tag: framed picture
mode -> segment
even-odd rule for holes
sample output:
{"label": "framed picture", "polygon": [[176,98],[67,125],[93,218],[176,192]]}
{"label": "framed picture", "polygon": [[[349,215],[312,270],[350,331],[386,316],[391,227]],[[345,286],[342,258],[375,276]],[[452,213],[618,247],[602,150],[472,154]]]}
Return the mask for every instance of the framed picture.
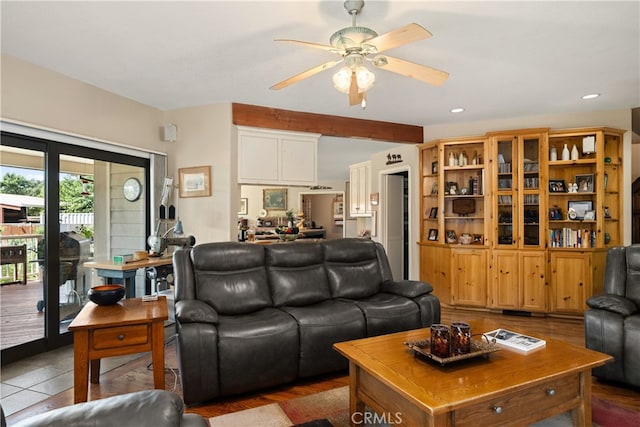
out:
{"label": "framed picture", "polygon": [[438,239],[438,229],[431,229],[429,230],[428,239],[430,241],[437,241]]}
{"label": "framed picture", "polygon": [[568,209],[576,212],[576,219],[581,220],[585,219],[586,212],[593,210],[593,201],[589,200],[585,201],[568,201]]}
{"label": "framed picture", "polygon": [[549,192],[554,193],[562,193],[567,192],[565,181],[561,179],[550,179],[549,182]]}
{"label": "framed picture", "polygon": [[437,217],[437,212],[438,208],[436,207],[432,207],[430,210],[429,219],[436,219]]}
{"label": "framed picture", "polygon": [[446,237],[447,243],[456,243],[457,241],[457,236],[454,230],[447,230],[446,233]]}
{"label": "framed picture", "polygon": [[593,221],[596,219],[596,215],[595,210],[585,211],[584,220],[587,221]]}
{"label": "framed picture", "polygon": [[438,172],[438,163],[437,161],[433,161],[431,167],[431,173],[433,174],[437,174]]}
{"label": "framed picture", "polygon": [[248,213],[248,198],[241,198],[240,201],[240,205],[238,213],[238,215],[247,215]]}
{"label": "framed picture", "polygon": [[190,197],[204,197],[211,196],[211,166],[199,166],[201,167],[180,168],[178,169],[179,175],[179,197],[183,198]]}
{"label": "framed picture", "polygon": [[431,191],[431,195],[437,195],[438,193],[438,182],[436,181],[432,184]]}
{"label": "framed picture", "polygon": [[575,176],[575,181],[578,187],[578,192],[594,192],[594,174],[582,174]]}
{"label": "framed picture", "polygon": [[270,210],[287,210],[287,188],[273,188],[271,189],[263,189],[263,209]]}

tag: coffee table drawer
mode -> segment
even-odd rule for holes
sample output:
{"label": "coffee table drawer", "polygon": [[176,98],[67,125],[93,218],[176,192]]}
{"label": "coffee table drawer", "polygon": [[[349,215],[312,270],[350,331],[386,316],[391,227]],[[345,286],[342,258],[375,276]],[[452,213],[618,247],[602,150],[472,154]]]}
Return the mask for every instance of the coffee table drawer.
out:
{"label": "coffee table drawer", "polygon": [[136,325],[99,329],[94,330],[92,344],[93,349],[98,350],[146,344],[148,341],[148,325],[143,324],[141,325]]}
{"label": "coffee table drawer", "polygon": [[499,425],[505,423],[510,423],[534,414],[543,414],[547,410],[555,408],[572,400],[580,398],[579,377],[577,374],[567,377],[560,378],[530,387],[520,391],[455,411],[455,426]]}

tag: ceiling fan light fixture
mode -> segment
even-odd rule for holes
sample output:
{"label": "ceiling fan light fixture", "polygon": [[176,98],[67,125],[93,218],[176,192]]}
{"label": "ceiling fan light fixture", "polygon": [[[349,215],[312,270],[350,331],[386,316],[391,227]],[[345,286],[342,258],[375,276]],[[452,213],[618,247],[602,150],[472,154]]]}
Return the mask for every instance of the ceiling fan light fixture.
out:
{"label": "ceiling fan light fixture", "polygon": [[358,88],[358,92],[361,93],[365,92],[370,89],[375,81],[375,75],[364,66],[360,64],[353,69],[346,66],[341,69],[333,75],[333,83],[335,88],[342,93],[349,94],[349,90],[351,85],[351,77],[353,72],[355,71]]}

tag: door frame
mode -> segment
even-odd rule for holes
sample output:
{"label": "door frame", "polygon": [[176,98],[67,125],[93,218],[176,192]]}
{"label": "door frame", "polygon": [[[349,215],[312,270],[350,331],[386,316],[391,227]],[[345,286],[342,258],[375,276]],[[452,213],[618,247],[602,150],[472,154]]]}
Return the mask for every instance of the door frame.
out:
{"label": "door frame", "polygon": [[414,182],[411,166],[407,164],[378,171],[378,186],[380,194],[380,203],[378,207],[379,213],[379,230],[380,228],[379,240],[385,248],[387,247],[388,225],[387,219],[388,217],[387,211],[389,207],[387,201],[388,200],[387,193],[385,175],[393,175],[402,172],[407,172],[408,176],[407,181],[408,204],[407,206],[408,228],[408,237],[409,241],[407,245],[408,249],[408,277],[416,279],[419,277],[419,271],[415,271],[417,267],[417,261],[416,259],[418,251],[417,245],[411,245],[412,236],[416,236],[414,228],[417,222],[414,218],[414,200],[418,200],[418,196],[416,192],[417,187]]}

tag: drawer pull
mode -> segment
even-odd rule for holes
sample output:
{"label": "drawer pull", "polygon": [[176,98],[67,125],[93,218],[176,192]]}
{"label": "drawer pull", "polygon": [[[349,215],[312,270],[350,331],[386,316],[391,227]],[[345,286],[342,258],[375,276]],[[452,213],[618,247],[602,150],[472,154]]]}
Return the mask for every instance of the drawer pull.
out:
{"label": "drawer pull", "polygon": [[547,389],[546,392],[547,395],[550,396],[554,396],[556,392],[555,389]]}
{"label": "drawer pull", "polygon": [[502,408],[501,406],[494,406],[492,409],[494,413],[499,414],[501,414],[503,409]]}
{"label": "drawer pull", "polygon": [[124,340],[125,336],[124,334],[119,334],[117,338],[121,341]]}

